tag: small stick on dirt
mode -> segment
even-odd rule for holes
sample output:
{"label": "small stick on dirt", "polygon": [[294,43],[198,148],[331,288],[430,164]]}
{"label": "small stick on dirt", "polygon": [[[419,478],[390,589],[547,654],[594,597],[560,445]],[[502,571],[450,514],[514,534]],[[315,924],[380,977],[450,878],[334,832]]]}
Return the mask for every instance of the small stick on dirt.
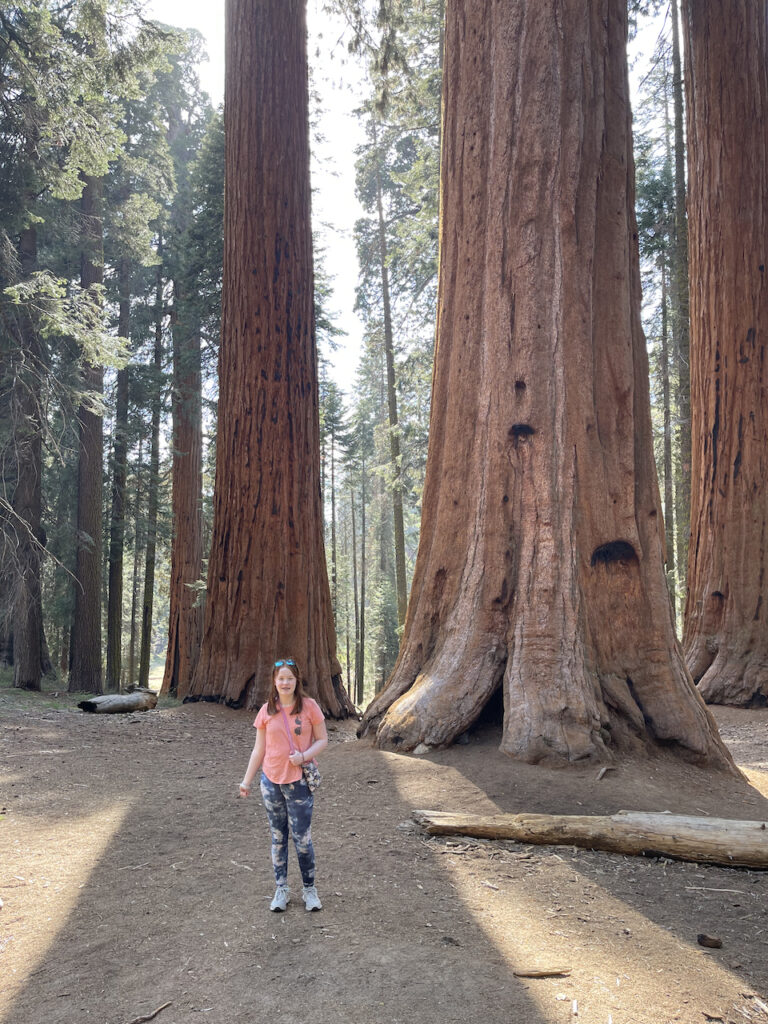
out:
{"label": "small stick on dirt", "polygon": [[551,967],[549,968],[524,968],[513,970],[513,975],[517,977],[528,978],[542,978],[567,976],[571,974],[571,967]]}
{"label": "small stick on dirt", "polygon": [[172,1001],[169,1001],[159,1007],[153,1012],[149,1014],[139,1016],[132,1019],[128,1024],[144,1024],[154,1018],[164,1009],[172,1005]]}
{"label": "small stick on dirt", "polygon": [[613,766],[603,766],[599,771],[596,778],[596,781],[600,782],[608,771],[614,770]]}
{"label": "small stick on dirt", "polygon": [[725,888],[702,887],[692,886],[686,886],[686,890],[701,891],[706,891],[730,893],[737,894],[746,895],[745,891]]}

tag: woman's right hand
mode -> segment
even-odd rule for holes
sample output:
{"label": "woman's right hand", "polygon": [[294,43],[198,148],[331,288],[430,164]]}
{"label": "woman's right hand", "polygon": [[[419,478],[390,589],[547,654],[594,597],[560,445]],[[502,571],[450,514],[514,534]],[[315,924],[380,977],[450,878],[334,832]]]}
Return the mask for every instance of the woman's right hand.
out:
{"label": "woman's right hand", "polygon": [[251,786],[246,784],[244,781],[239,784],[239,795],[244,798],[248,796],[250,792]]}

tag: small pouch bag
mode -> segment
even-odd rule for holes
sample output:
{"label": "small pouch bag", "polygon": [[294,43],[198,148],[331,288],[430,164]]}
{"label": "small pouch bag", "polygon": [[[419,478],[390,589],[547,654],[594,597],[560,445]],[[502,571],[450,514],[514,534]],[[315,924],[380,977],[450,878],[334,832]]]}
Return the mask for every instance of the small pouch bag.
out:
{"label": "small pouch bag", "polygon": [[313,760],[309,760],[302,764],[302,771],[308,787],[312,793],[319,787],[322,780],[321,774],[317,762]]}
{"label": "small pouch bag", "polygon": [[[320,785],[322,778],[318,765],[313,759],[302,763],[301,767],[303,775],[310,792],[314,792]],[[292,739],[288,718],[282,706],[280,709],[282,715],[290,749],[292,754],[298,751]]]}

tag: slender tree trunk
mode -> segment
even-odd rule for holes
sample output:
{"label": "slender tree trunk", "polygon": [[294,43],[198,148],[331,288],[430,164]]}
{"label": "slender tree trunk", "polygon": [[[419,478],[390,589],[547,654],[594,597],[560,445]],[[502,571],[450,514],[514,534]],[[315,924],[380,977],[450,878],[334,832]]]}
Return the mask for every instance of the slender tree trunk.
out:
{"label": "slender tree trunk", "polygon": [[[675,461],[675,444],[673,420],[671,372],[677,369],[678,360],[676,334],[672,329],[670,351],[670,319],[674,325],[679,303],[674,297],[676,292],[677,210],[676,205],[672,212],[673,219],[667,218],[668,249],[660,255],[659,263],[661,272],[662,354],[663,447],[664,481],[664,517],[666,572],[674,621],[677,628],[678,571],[680,566],[676,558],[676,547],[678,535],[676,528],[679,516],[676,500],[676,482],[679,478]],[[673,126],[669,114],[670,83],[665,64],[664,88],[665,174],[672,176],[673,152],[672,138]]]}
{"label": "slender tree trunk", "polygon": [[222,330],[214,521],[203,642],[190,693],[254,707],[266,700],[274,658],[290,654],[298,660],[311,693],[331,716],[345,716],[353,709],[341,680],[323,542],[320,479],[317,362],[313,309],[313,280],[310,205],[305,2],[301,0],[265,0],[260,4],[229,0],[226,7],[226,185]]}
{"label": "slender tree trunk", "polygon": [[362,707],[365,695],[366,610],[366,575],[367,571],[366,548],[366,474],[365,455],[363,454],[361,461],[361,548],[360,571],[360,617],[358,674],[356,680],[356,703]]}
{"label": "slender tree trunk", "polygon": [[[129,392],[129,369],[125,367],[118,371],[114,439],[108,582],[106,691],[119,692],[121,683],[122,661],[123,571],[125,525],[125,492],[127,472],[127,439]],[[120,337],[128,338],[130,329],[130,265],[124,258],[119,266],[119,306],[118,333]]]}
{"label": "slender tree trunk", "polygon": [[143,439],[140,439],[137,460],[137,480],[134,507],[134,540],[130,629],[128,668],[127,682],[132,683],[137,680],[136,669],[136,648],[138,636],[137,620],[138,616],[140,563],[143,550],[143,539],[145,531],[142,518],[142,506],[143,498],[142,479]]}
{"label": "slender tree trunk", "polygon": [[768,237],[768,34],[764,5],[756,0],[730,0],[717,6],[687,2],[684,7],[687,55],[691,296],[693,441],[692,528],[683,644],[690,669],[706,701],[747,705],[768,700],[768,424],[766,338],[768,331],[767,243]]}
{"label": "slender tree trunk", "polygon": [[[13,646],[14,687],[37,691],[41,690],[43,629],[40,578],[41,554],[44,538],[41,523],[42,427],[40,391],[41,360],[35,325],[29,314],[25,312],[21,314],[19,364],[14,377],[14,406],[13,419],[16,465],[13,501],[14,520],[12,525],[17,541],[16,555],[18,571],[14,586]],[[20,244],[21,279],[28,279],[37,267],[37,239],[34,227],[29,227],[22,234]]]}
{"label": "slender tree trunk", "polygon": [[453,0],[447,4],[442,224],[436,353],[420,544],[401,654],[387,689],[368,709],[362,728],[375,729],[378,745],[402,749],[447,744],[467,728],[499,685],[504,691],[503,751],[530,762],[608,757],[616,750],[670,747],[701,762],[735,768],[684,666],[675,636],[663,567],[660,505],[652,447],[647,357],[640,321],[640,294],[626,53],[627,13],[625,0],[542,0],[489,6],[480,0]]}
{"label": "slender tree trunk", "polygon": [[691,406],[688,235],[685,161],[686,157],[684,129],[683,81],[677,0],[671,0],[674,126],[675,225],[671,298],[672,302],[672,330],[676,369],[675,403],[677,408],[678,430],[679,465],[676,501],[676,563],[682,576],[688,563],[688,545],[690,530],[691,472]]}
{"label": "slender tree trunk", "polygon": [[676,615],[676,585],[675,572],[673,474],[670,384],[670,363],[668,317],[667,272],[666,266],[662,257],[661,275],[662,285],[661,301],[662,305],[661,353],[663,421],[664,513],[666,572],[673,614]]}
{"label": "slender tree trunk", "polygon": [[67,674],[69,663],[69,645],[70,633],[68,625],[64,625],[61,630],[61,634],[59,658],[59,672],[62,678]]}
{"label": "slender tree trunk", "polygon": [[354,694],[354,701],[359,704],[359,686],[358,682],[360,670],[360,610],[358,596],[357,548],[354,488],[350,488],[351,514],[352,546],[353,585],[354,605],[355,637],[355,648],[354,671],[355,686],[348,691]]}
{"label": "slender tree trunk", "polygon": [[172,479],[173,533],[171,575],[169,637],[162,691],[183,697],[188,693],[200,648],[203,614],[197,591],[191,586],[202,576],[203,542],[202,501],[202,382],[199,324],[189,322],[189,313],[184,311],[185,297],[181,282],[174,282],[174,306],[181,311],[173,326],[174,382],[172,405],[174,442]]}
{"label": "slender tree trunk", "polygon": [[[69,691],[99,693],[102,687],[101,614],[103,427],[102,416],[83,404],[78,411],[79,434],[75,606],[71,634]],[[81,202],[82,232],[81,285],[84,289],[103,283],[102,202],[102,180],[87,176]],[[84,389],[98,396],[103,393],[103,368],[84,363],[82,374]]]}
{"label": "slender tree trunk", "polygon": [[[7,447],[3,446],[0,450],[2,470],[0,474],[0,668],[11,668],[13,663],[14,566],[16,542],[12,519],[12,499],[15,486],[15,461]],[[11,350],[4,344],[0,352],[3,358],[0,364],[0,435],[10,440],[13,435],[13,387],[6,374]],[[10,343],[8,336],[0,335],[0,342]]]}
{"label": "slender tree trunk", "polygon": [[331,494],[331,596],[334,619],[336,624],[338,613],[338,586],[337,582],[338,576],[337,545],[336,518],[335,466],[335,422],[331,423],[330,446]]}
{"label": "slender tree trunk", "polygon": [[[348,694],[352,694],[351,681],[351,656],[350,631],[349,586],[344,586],[345,633],[346,657],[346,689]],[[349,523],[345,516],[344,521],[343,546],[343,553],[345,561],[345,565],[348,565],[349,551]]]}
{"label": "slender tree trunk", "polygon": [[140,687],[148,688],[151,654],[156,551],[159,492],[159,469],[160,423],[162,407],[163,335],[163,269],[161,264],[157,269],[155,321],[154,370],[154,384],[152,400],[151,440],[148,498],[147,535],[142,613],[139,682]]}
{"label": "slender tree trunk", "polygon": [[[390,455],[392,476],[392,497],[398,625],[403,627],[407,609],[407,581],[406,577],[401,454],[394,361],[394,346],[388,268],[388,259],[381,179],[379,167],[380,159],[377,153],[376,180],[379,250],[383,308]],[[374,145],[377,145],[376,125],[374,121]]]}

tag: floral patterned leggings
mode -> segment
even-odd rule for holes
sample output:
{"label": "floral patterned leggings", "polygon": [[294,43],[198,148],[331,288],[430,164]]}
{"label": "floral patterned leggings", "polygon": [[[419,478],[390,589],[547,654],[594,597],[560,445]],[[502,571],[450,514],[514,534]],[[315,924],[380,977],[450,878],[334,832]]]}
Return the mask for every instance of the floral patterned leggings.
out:
{"label": "floral patterned leggings", "polygon": [[315,868],[314,851],[311,836],[311,822],[314,798],[303,778],[295,783],[275,784],[262,773],[260,787],[271,830],[271,856],[277,885],[287,885],[287,869],[289,825],[296,849],[302,879],[304,886],[314,886]]}

